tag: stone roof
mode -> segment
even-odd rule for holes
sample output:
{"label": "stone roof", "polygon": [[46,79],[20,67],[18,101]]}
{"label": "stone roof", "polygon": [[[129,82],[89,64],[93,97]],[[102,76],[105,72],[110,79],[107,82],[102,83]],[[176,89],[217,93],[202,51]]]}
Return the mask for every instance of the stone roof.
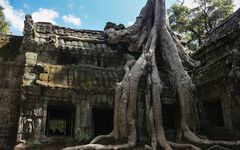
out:
{"label": "stone roof", "polygon": [[234,33],[240,31],[240,10],[239,8],[236,12],[231,15],[218,26],[211,31],[208,36],[206,41],[202,47],[204,47],[209,46],[209,45],[218,41],[225,37]]}
{"label": "stone roof", "polygon": [[[47,22],[36,22],[38,23],[34,23],[34,28],[36,36],[38,37],[40,41],[45,42],[60,42],[57,44],[61,45],[65,45],[68,42],[78,41],[76,42],[74,42],[74,45],[82,45],[78,43],[77,42],[79,41],[84,42],[96,43],[100,43],[104,42],[104,35],[103,31],[90,30],[74,29],[63,27],[58,26]],[[59,40],[57,41],[51,41],[53,40]]]}
{"label": "stone roof", "polygon": [[240,8],[236,12],[231,15],[218,26],[212,30],[208,36],[206,41],[199,50],[194,53],[193,55],[195,59],[200,60],[204,65],[199,68],[193,70],[193,79],[195,83],[199,86],[206,86],[206,84],[210,84],[207,86],[219,85],[220,83],[228,78],[230,73],[234,66],[232,65],[237,61],[234,51],[239,49],[240,41],[239,43],[240,35]]}
{"label": "stone roof", "polygon": [[[240,33],[240,9],[239,9],[227,18],[218,26],[211,31],[208,36],[204,44],[200,46],[202,47],[195,52],[194,52],[192,56],[197,60],[199,60],[203,62],[213,59],[217,57],[221,57],[224,53],[232,49],[234,42],[236,42],[239,37]],[[223,49],[221,48],[226,46],[224,45],[229,45],[230,47],[228,48]],[[231,44],[228,43],[233,43]]]}
{"label": "stone roof", "polygon": [[61,49],[65,49],[76,50],[80,53],[82,49],[82,53],[88,53],[88,51],[92,51],[89,53],[95,53],[93,54],[102,53],[99,55],[103,55],[103,51],[109,50],[108,49],[106,43],[104,39],[104,34],[102,31],[88,30],[80,30],[57,26],[50,23],[42,22],[36,22],[38,23],[34,23],[34,30],[36,35],[34,39],[37,43],[41,45],[48,44],[54,45],[55,48]]}
{"label": "stone roof", "polygon": [[105,39],[105,35],[103,31],[92,30],[74,29],[58,26],[51,23],[45,22],[33,22],[32,17],[26,14],[24,24],[24,36],[23,40],[22,51],[30,51],[34,52],[39,51],[37,52],[46,51],[52,51],[56,52],[61,51],[66,51],[75,55],[82,56],[87,56],[85,55],[91,56],[113,58],[117,57],[117,50],[111,46],[107,44]]}

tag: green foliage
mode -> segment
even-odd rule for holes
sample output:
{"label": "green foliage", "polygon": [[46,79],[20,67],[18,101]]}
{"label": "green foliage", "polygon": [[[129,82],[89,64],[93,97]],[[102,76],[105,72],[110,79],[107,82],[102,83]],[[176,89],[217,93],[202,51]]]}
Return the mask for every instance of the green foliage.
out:
{"label": "green foliage", "polygon": [[184,40],[186,40],[190,49],[197,49],[197,47],[203,43],[206,38],[207,34],[215,27],[220,24],[223,20],[233,12],[234,4],[233,5],[233,0],[198,0],[198,6],[194,8],[189,8],[183,5],[175,4],[174,3],[168,11],[169,19],[169,20],[171,28],[176,32],[182,35]]}
{"label": "green foliage", "polygon": [[9,23],[7,22],[3,13],[3,9],[0,5],[0,34],[9,34]]}

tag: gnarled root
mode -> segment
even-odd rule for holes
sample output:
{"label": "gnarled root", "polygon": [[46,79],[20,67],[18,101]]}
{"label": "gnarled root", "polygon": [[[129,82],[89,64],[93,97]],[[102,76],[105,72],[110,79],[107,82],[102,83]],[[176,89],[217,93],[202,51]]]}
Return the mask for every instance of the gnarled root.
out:
{"label": "gnarled root", "polygon": [[169,144],[172,148],[180,150],[184,150],[188,149],[193,150],[200,150],[202,149],[198,147],[191,144],[188,144],[176,143],[168,141]]}
{"label": "gnarled root", "polygon": [[110,133],[109,135],[100,135],[94,138],[90,143],[91,144],[101,144],[114,143],[115,140],[114,135],[113,137]]}
{"label": "gnarled root", "polygon": [[238,141],[232,141],[216,140],[202,139],[197,136],[193,132],[188,129],[185,129],[183,132],[183,136],[184,140],[186,140],[188,142],[198,146],[202,148],[206,148],[205,149],[210,147],[218,145],[223,147],[226,148],[235,148],[240,147],[240,140]]}
{"label": "gnarled root", "polygon": [[133,149],[133,147],[127,144],[119,145],[109,145],[93,144],[88,144],[86,145],[71,147],[63,149],[64,150],[129,150]]}

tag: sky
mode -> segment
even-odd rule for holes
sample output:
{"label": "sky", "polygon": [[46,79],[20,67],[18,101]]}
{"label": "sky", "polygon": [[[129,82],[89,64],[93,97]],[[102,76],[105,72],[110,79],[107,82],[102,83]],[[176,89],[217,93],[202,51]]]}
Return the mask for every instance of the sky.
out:
{"label": "sky", "polygon": [[[145,4],[147,0],[0,0],[0,5],[4,8],[3,12],[6,18],[10,25],[10,30],[13,35],[22,35],[22,32],[24,24],[24,16],[27,14],[31,14],[33,18],[34,22],[42,21],[45,22],[50,22],[57,25],[72,28],[79,29],[102,30],[107,22],[121,23],[127,26],[133,24],[141,9]],[[185,0],[185,5],[189,7],[194,7],[196,4],[195,0]],[[171,6],[172,4],[177,2],[177,0],[167,0],[167,8]],[[240,7],[240,0],[235,0],[235,10]]]}

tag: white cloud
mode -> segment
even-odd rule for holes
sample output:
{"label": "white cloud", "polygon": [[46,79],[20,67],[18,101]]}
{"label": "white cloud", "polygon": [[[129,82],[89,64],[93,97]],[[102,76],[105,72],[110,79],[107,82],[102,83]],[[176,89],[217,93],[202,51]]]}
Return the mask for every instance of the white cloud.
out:
{"label": "white cloud", "polygon": [[[0,0],[0,5],[4,8],[3,11],[4,14],[6,19],[10,24],[10,27],[15,30],[22,32],[23,31],[25,14],[22,10],[18,10],[13,7],[9,2],[9,0]],[[33,20],[36,22],[39,21],[52,22],[50,23],[56,24],[55,18],[59,17],[59,13],[55,11],[50,9],[40,8],[39,9],[39,10],[35,12],[32,13]],[[24,9],[25,8],[27,8],[30,6],[27,4],[23,4]]]}
{"label": "white cloud", "polygon": [[[185,0],[184,3],[184,5],[190,8],[193,8],[197,6],[198,4],[197,5],[198,1],[199,0]],[[234,0],[234,6],[235,4],[234,11],[238,9],[239,7],[240,9],[240,0]]]}
{"label": "white cloud", "polygon": [[56,18],[60,17],[59,16],[59,13],[51,9],[41,8],[39,8],[38,11],[32,13],[32,17],[35,23],[36,22],[50,22],[54,24],[56,24]]}
{"label": "white cloud", "polygon": [[23,30],[24,23],[24,19],[25,13],[21,10],[17,10],[13,8],[10,4],[8,0],[0,0],[0,5],[4,8],[3,12],[7,21],[9,22],[11,27],[16,30],[21,31]]}
{"label": "white cloud", "polygon": [[65,21],[64,22],[72,24],[76,26],[80,26],[81,25],[81,21],[80,18],[78,18],[73,15],[69,14],[70,15],[65,15],[61,18]]}
{"label": "white cloud", "polygon": [[240,1],[238,0],[234,0],[235,8],[234,10],[236,10],[240,8]]}
{"label": "white cloud", "polygon": [[184,5],[190,8],[194,8],[194,7],[198,6],[197,0],[185,0],[184,3]]}
{"label": "white cloud", "polygon": [[132,21],[128,21],[128,26],[130,26],[134,24],[134,22]]}

